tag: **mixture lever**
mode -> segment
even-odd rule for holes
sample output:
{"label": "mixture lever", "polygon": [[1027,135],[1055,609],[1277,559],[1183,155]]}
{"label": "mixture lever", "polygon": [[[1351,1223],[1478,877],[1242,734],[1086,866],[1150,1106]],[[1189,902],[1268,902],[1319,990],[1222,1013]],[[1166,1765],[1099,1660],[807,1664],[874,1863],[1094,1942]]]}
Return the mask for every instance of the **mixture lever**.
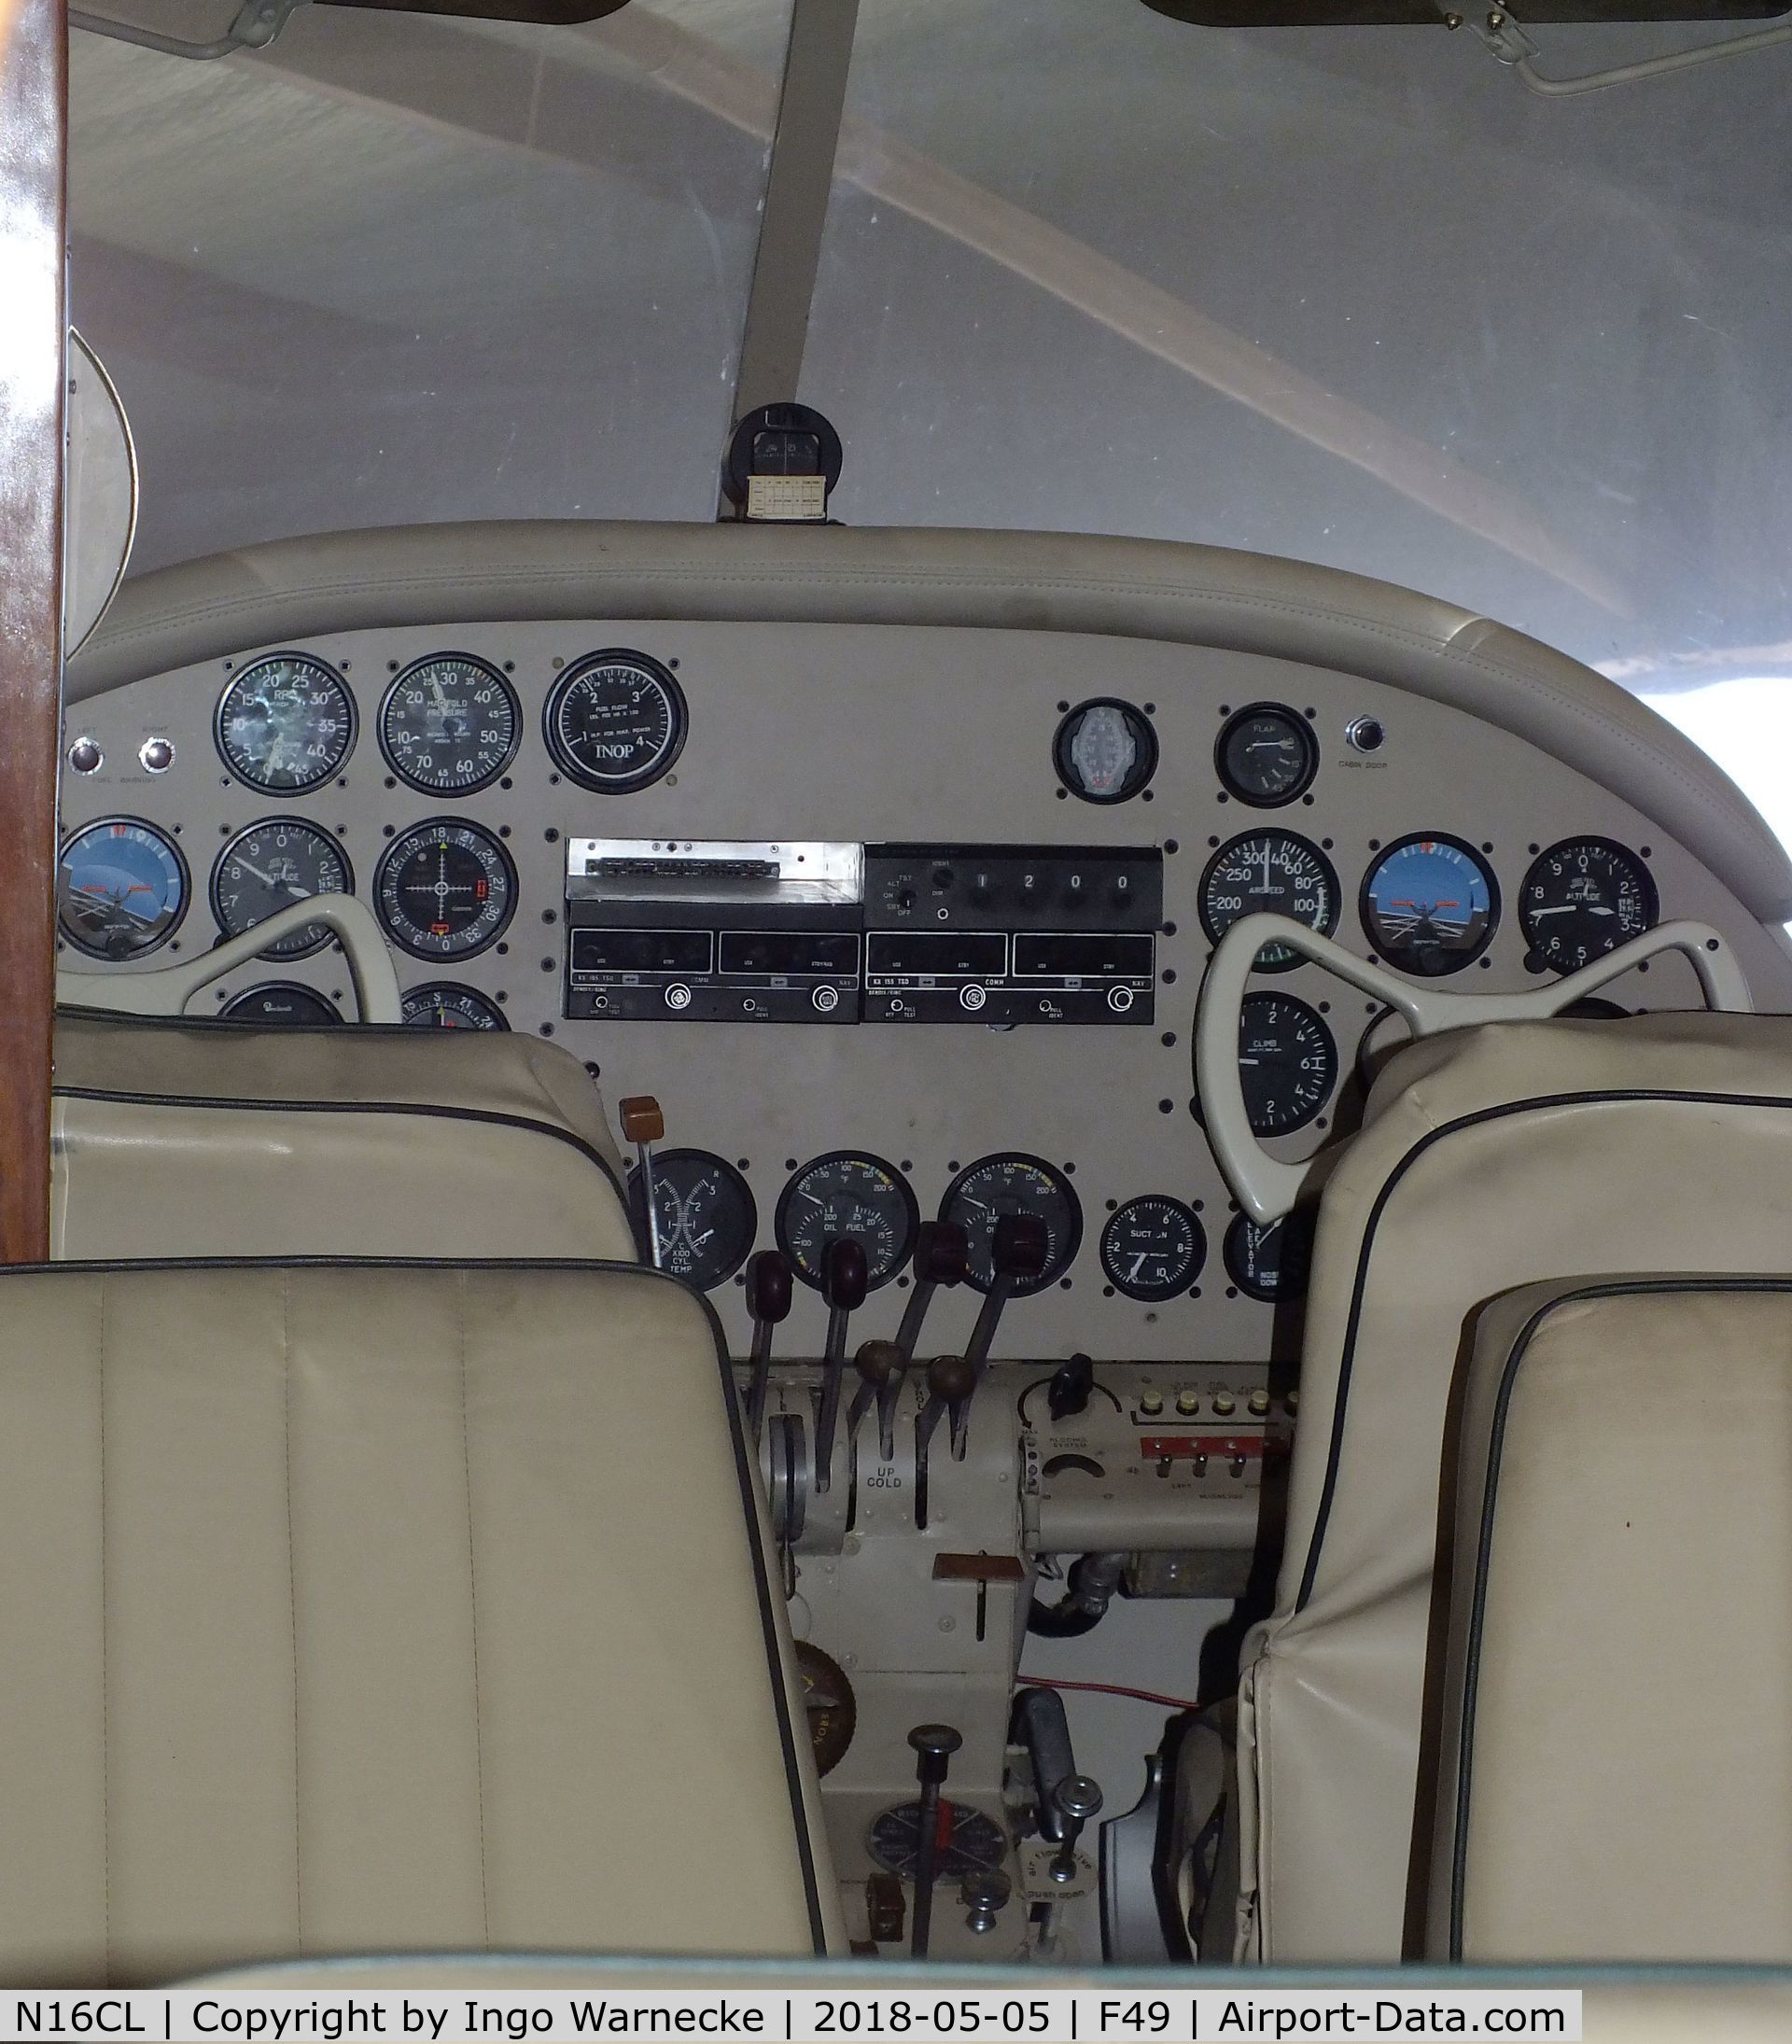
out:
{"label": "mixture lever", "polygon": [[830,1309],[815,1445],[814,1487],[819,1494],[830,1489],[833,1449],[837,1424],[850,1314],[862,1304],[869,1285],[869,1267],[861,1245],[848,1237],[829,1241],[823,1257],[823,1289]]}
{"label": "mixture lever", "polygon": [[900,1367],[881,1385],[878,1407],[880,1457],[885,1463],[894,1460],[894,1420],[906,1371],[912,1365],[928,1310],[936,1288],[956,1286],[965,1279],[970,1249],[965,1228],[955,1223],[925,1222],[918,1227],[913,1258],[914,1286],[894,1340],[901,1356]]}
{"label": "mixture lever", "polygon": [[[996,1223],[992,1241],[993,1281],[982,1306],[964,1356],[976,1384],[982,1381],[1004,1308],[1016,1293],[1036,1283],[1048,1267],[1051,1248],[1049,1232],[1043,1221],[1034,1214],[1002,1215]],[[966,1451],[969,1397],[959,1400],[952,1414],[952,1451],[955,1459],[962,1460]]]}

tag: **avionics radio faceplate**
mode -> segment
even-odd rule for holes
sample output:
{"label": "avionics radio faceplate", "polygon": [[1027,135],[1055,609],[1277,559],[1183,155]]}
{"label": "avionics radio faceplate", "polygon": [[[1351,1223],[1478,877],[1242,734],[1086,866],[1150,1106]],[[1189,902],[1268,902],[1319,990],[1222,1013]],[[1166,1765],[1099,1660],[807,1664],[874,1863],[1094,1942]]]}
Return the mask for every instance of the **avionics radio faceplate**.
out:
{"label": "avionics radio faceplate", "polygon": [[835,843],[658,840],[574,838],[567,847],[566,1015],[570,1018],[851,1023],[861,1019],[863,847]]}
{"label": "avionics radio faceplate", "polygon": [[569,1018],[726,1021],[1150,1025],[1154,1016],[1155,940],[1162,917],[1162,854],[1156,847],[576,839],[567,844],[566,1014]]}

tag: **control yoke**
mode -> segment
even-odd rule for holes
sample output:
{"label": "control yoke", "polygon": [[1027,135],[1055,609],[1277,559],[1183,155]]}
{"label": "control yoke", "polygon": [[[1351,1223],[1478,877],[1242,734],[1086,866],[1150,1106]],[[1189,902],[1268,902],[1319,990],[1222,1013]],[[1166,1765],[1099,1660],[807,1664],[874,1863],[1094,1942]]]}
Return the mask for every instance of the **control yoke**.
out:
{"label": "control yoke", "polygon": [[1291,917],[1256,913],[1243,917],[1225,933],[1209,962],[1197,1006],[1194,1050],[1195,1075],[1208,1140],[1223,1177],[1243,1211],[1260,1226],[1267,1226],[1293,1211],[1310,1167],[1269,1157],[1252,1130],[1239,1068],[1240,1016],[1248,981],[1260,953],[1270,945],[1285,948],[1402,1015],[1415,1038],[1491,1022],[1548,1019],[1661,952],[1677,951],[1692,965],[1709,1010],[1752,1014],[1754,1004],[1742,969],[1725,938],[1706,925],[1682,920],[1660,924],[1557,982],[1520,992],[1455,993],[1395,975]]}

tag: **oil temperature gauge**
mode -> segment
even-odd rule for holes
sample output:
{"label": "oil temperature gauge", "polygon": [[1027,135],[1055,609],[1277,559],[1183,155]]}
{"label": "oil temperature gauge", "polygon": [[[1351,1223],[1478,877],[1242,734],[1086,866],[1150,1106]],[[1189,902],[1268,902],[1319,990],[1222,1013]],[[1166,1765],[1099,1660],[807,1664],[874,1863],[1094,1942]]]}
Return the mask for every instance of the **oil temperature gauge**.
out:
{"label": "oil temperature gauge", "polygon": [[1148,1302],[1163,1301],[1188,1292],[1206,1260],[1206,1239],[1201,1224],[1188,1205],[1167,1195],[1145,1195],[1128,1201],[1110,1216],[1099,1248],[1104,1274],[1113,1289],[1129,1298]]}
{"label": "oil temperature gauge", "polygon": [[777,1243],[804,1281],[818,1289],[822,1285],[826,1252],[831,1240],[850,1237],[860,1243],[866,1256],[870,1290],[890,1282],[910,1259],[919,1219],[916,1197],[902,1171],[876,1156],[842,1151],[818,1157],[802,1168],[788,1183],[778,1202],[775,1221]]}
{"label": "oil temperature gauge", "polygon": [[1072,1263],[1082,1239],[1082,1207],[1066,1175],[1041,1158],[1019,1153],[1000,1153],[973,1162],[950,1183],[942,1202],[939,1219],[963,1226],[968,1240],[967,1281],[978,1292],[987,1294],[994,1282],[994,1237],[998,1221],[1006,1215],[1032,1215],[1044,1225],[1048,1243],[1047,1265],[1036,1280],[1015,1285],[1014,1296],[1027,1296],[1057,1281]]}

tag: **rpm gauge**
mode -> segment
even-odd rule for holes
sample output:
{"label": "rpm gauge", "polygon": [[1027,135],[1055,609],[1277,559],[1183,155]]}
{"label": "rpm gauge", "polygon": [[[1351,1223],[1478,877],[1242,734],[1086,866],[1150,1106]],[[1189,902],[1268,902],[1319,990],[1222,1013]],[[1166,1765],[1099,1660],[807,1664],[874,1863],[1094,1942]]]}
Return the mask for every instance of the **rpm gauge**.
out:
{"label": "rpm gauge", "polygon": [[124,818],[97,820],[77,832],[64,844],[59,862],[57,888],[58,925],[63,939],[89,957],[119,962],[143,956],[167,941],[182,920],[189,896],[188,870],[181,853],[170,838],[147,823]]}
{"label": "rpm gauge", "polygon": [[457,795],[479,791],[499,777],[514,756],[520,737],[521,713],[515,694],[497,668],[468,654],[431,655],[408,666],[392,684],[380,709],[380,747],[397,777],[425,792]]}
{"label": "rpm gauge", "polygon": [[1257,1136],[1286,1135],[1306,1127],[1320,1114],[1338,1077],[1338,1056],[1334,1036],[1322,1016],[1305,1002],[1284,993],[1260,992],[1246,995],[1240,1004],[1239,1057],[1241,1084],[1250,1127]]}
{"label": "rpm gauge", "polygon": [[455,982],[440,982],[410,988],[401,997],[401,1020],[404,1027],[508,1032],[509,1025],[500,1010],[486,996]]}
{"label": "rpm gauge", "polygon": [[1048,1242],[1047,1264],[1038,1279],[1014,1287],[1016,1297],[1037,1292],[1057,1281],[1071,1265],[1080,1245],[1083,1226],[1080,1203],[1066,1176],[1043,1159],[1019,1153],[1001,1153],[973,1162],[953,1180],[942,1201],[939,1219],[963,1226],[968,1239],[967,1279],[976,1291],[987,1294],[994,1281],[993,1244],[997,1222],[1005,1215],[1032,1214],[1044,1225]]}
{"label": "rpm gauge", "polygon": [[[672,1149],[654,1155],[655,1204],[663,1269],[698,1290],[714,1290],[734,1275],[750,1252],[758,1225],[757,1206],[743,1176],[721,1157],[697,1149]],[[630,1172],[631,1206],[640,1211],[638,1172]]]}
{"label": "rpm gauge", "polygon": [[308,655],[287,652],[257,661],[233,678],[219,699],[214,733],[220,754],[234,774],[251,787],[267,793],[301,793],[316,788],[340,772],[354,748],[357,725],[354,700],[343,679],[325,663]]}
{"label": "rpm gauge", "polygon": [[644,653],[613,649],[590,655],[567,670],[549,696],[544,712],[545,736],[556,766],[578,784],[600,792],[628,792],[655,782],[673,766],[686,739],[687,715],[683,694],[670,671]]}
{"label": "rpm gauge", "polygon": [[1418,976],[1437,977],[1463,970],[1486,950],[1497,924],[1500,903],[1497,884],[1490,868],[1465,842],[1441,835],[1415,833],[1384,848],[1364,880],[1360,912],[1370,944],[1391,965]]}
{"label": "rpm gauge", "polygon": [[1571,973],[1651,929],[1659,915],[1659,899],[1653,879],[1639,856],[1615,841],[1585,836],[1551,846],[1536,859],[1525,875],[1519,901],[1519,923],[1533,956],[1561,974]]}
{"label": "rpm gauge", "polygon": [[[1304,838],[1286,831],[1262,830],[1236,838],[1214,853],[1203,875],[1199,902],[1200,919],[1211,941],[1217,944],[1233,924],[1251,914],[1270,913],[1287,917],[1328,936],[1336,930],[1340,909],[1337,873],[1323,852]],[[1285,972],[1301,962],[1297,953],[1279,942],[1259,948],[1253,968],[1260,972]]]}
{"label": "rpm gauge", "polygon": [[1187,1292],[1199,1274],[1206,1253],[1206,1238],[1198,1218],[1183,1202],[1163,1195],[1145,1195],[1127,1201],[1110,1217],[1100,1239],[1100,1261],[1109,1284],[1127,1298],[1149,1302],[1167,1300]]}
{"label": "rpm gauge", "polygon": [[[280,817],[250,827],[224,847],[212,874],[211,897],[217,922],[227,936],[241,935],[280,910],[317,894],[353,894],[354,881],[346,856],[333,836],[307,822]],[[324,924],[307,924],[267,946],[262,957],[293,959],[320,949],[330,938]]]}
{"label": "rpm gauge", "polygon": [[507,926],[515,903],[516,878],[509,857],[497,838],[481,827],[437,819],[416,826],[396,838],[383,858],[375,880],[375,901],[383,925],[393,941],[414,956],[430,958],[469,957],[492,944]]}
{"label": "rpm gauge", "polygon": [[905,1177],[892,1166],[875,1156],[842,1151],[818,1157],[795,1173],[781,1195],[775,1218],[777,1241],[802,1280],[815,1288],[822,1286],[827,1248],[833,1240],[850,1237],[859,1242],[866,1256],[870,1290],[887,1284],[900,1273],[912,1253],[918,1220],[917,1203]]}

